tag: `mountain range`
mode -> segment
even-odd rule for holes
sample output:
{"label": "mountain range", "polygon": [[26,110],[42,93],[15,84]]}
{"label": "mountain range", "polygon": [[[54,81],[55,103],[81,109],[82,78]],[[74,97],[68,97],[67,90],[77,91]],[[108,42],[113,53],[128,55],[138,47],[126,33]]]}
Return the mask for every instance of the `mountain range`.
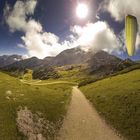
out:
{"label": "mountain range", "polygon": [[119,58],[104,51],[100,51],[96,53],[90,52],[86,52],[78,48],[75,48],[71,49],[65,50],[59,54],[55,57],[47,57],[43,59],[38,59],[37,57],[33,57],[26,59],[23,60],[21,55],[13,55],[9,56],[3,55],[5,56],[0,56],[0,68],[3,70],[9,71],[21,69],[30,69],[34,70],[47,68],[50,67],[55,67],[69,65],[83,64],[87,64],[88,67],[87,68],[90,72],[91,73],[99,73],[97,72],[108,74],[121,70],[134,64],[136,63],[134,62],[129,59],[123,60]]}
{"label": "mountain range", "polygon": [[14,63],[15,62],[21,61],[22,60],[22,56],[20,55],[2,55],[4,56],[0,56],[0,68],[1,68]]}
{"label": "mountain range", "polygon": [[[14,67],[21,68],[36,69],[41,67],[54,66],[60,66],[76,64],[82,64],[87,62],[90,58],[92,53],[90,52],[85,52],[82,50],[78,48],[73,48],[75,49],[69,49],[62,52],[55,57],[47,57],[43,59],[38,59],[37,57],[33,57],[26,59],[24,59],[23,61],[22,56],[15,55],[7,56],[1,56],[0,59],[0,67],[3,68],[10,68]],[[20,62],[19,60],[20,57]]]}

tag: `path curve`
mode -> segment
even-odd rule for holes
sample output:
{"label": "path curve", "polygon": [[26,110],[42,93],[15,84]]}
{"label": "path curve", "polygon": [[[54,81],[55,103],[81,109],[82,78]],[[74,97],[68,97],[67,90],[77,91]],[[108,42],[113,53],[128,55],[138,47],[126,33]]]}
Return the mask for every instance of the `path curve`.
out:
{"label": "path curve", "polygon": [[91,105],[85,97],[77,87],[73,87],[72,94],[72,98],[67,114],[65,118],[61,129],[60,130],[57,140],[121,140],[121,138],[115,134],[115,133],[101,118],[98,114],[96,110]]}
{"label": "path curve", "polygon": [[61,81],[51,82],[41,83],[42,80],[41,80],[34,82],[29,82],[24,80],[20,80],[22,83],[32,85],[38,86],[45,85],[59,84],[73,84],[77,85],[77,83],[75,82]]}
{"label": "path curve", "polygon": [[19,81],[25,84],[36,84],[41,82],[43,80],[39,80],[35,81],[36,80],[32,81],[34,80],[30,81],[25,80],[21,80]]}

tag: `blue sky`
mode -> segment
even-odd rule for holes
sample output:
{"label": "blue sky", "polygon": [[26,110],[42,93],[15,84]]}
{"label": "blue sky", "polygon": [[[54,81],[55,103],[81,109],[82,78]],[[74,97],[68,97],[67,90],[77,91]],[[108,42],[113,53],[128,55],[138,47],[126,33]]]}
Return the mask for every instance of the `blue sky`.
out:
{"label": "blue sky", "polygon": [[[79,34],[74,32],[71,33],[71,28],[75,29],[77,24],[81,29],[86,29],[90,26],[86,25],[89,23],[93,24],[94,29],[94,23],[99,21],[103,22],[107,24],[106,31],[109,29],[111,34],[118,36],[124,28],[124,20],[116,21],[116,17],[112,14],[110,9],[108,10],[103,10],[101,9],[98,13],[97,11],[103,1],[104,0],[58,0],[60,1],[52,0],[34,0],[37,2],[33,6],[33,8],[27,10],[32,10],[32,14],[26,14],[26,12],[24,16],[27,25],[31,21],[32,25],[37,26],[42,29],[36,30],[38,37],[45,37],[46,44],[43,44],[45,42],[40,42],[37,47],[33,47],[36,46],[35,40],[32,47],[28,45],[29,39],[29,31],[25,31],[25,28],[20,29],[13,26],[10,20],[12,15],[8,14],[13,12],[16,17],[18,14],[18,12],[15,14],[14,10],[18,10],[13,7],[17,4],[17,0],[0,0],[0,55],[5,54],[26,54],[30,56],[36,55],[38,57],[42,56],[55,55],[65,49],[70,47],[70,43],[75,39],[71,39],[71,36],[74,36],[77,40]],[[75,10],[78,3],[86,3],[89,7],[89,14],[87,18],[83,20],[77,18],[75,14]],[[128,57],[125,51],[120,55],[123,57]],[[133,58],[139,59],[140,57],[139,53],[135,53],[137,54]],[[39,49],[39,47],[41,44],[46,47],[43,51],[42,46]],[[10,7],[10,10],[5,11],[6,7]],[[26,5],[26,0],[24,1],[20,1]],[[54,45],[58,46],[56,51]],[[96,18],[97,13],[100,18]],[[59,49],[62,45],[63,49]],[[41,52],[39,56],[37,52]],[[57,43],[52,43],[52,40]],[[110,45],[112,43],[106,42]],[[67,47],[64,47],[65,43]],[[22,10],[25,12],[25,9]],[[3,12],[6,11],[6,14]],[[43,52],[46,51],[46,54]],[[21,48],[21,44],[23,45]],[[73,44],[76,42],[72,43]],[[54,48],[54,53],[53,51]]]}

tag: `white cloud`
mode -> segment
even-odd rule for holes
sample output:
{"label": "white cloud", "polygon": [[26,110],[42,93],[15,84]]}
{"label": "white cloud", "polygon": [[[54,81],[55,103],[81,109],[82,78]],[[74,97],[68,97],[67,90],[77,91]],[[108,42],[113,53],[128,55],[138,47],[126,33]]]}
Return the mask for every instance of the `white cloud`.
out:
{"label": "white cloud", "polygon": [[22,37],[23,42],[24,41],[26,49],[28,50],[29,56],[36,56],[40,58],[43,58],[47,56],[52,56],[56,55],[65,49],[64,48],[60,43],[59,45],[59,38],[53,34],[51,33],[43,32],[45,33],[40,32],[36,32],[34,31],[32,32],[27,32],[25,36]]}
{"label": "white cloud", "polygon": [[139,9],[140,1],[138,0],[132,0],[134,1],[130,0],[104,0],[100,7],[100,9],[103,8],[111,13],[112,16],[118,21],[122,21],[125,17],[125,16],[129,14],[132,15],[136,16],[140,21],[140,7]]}
{"label": "white cloud", "polygon": [[[129,14],[134,16],[137,17],[138,23],[140,27],[140,0],[105,0],[101,3],[100,8],[100,10],[103,9],[109,12],[110,12],[111,16],[114,18],[115,18],[116,21],[123,21],[125,17],[125,16]],[[139,33],[137,38],[136,45],[136,46],[138,50],[138,46],[140,45],[140,30],[139,28]]]}
{"label": "white cloud", "polygon": [[13,32],[18,30],[19,31],[26,31],[28,22],[27,21],[27,15],[32,15],[34,12],[37,2],[36,0],[29,0],[24,2],[20,0],[18,0],[15,4],[13,8],[11,8],[7,3],[5,8],[4,11],[4,17],[5,15],[6,22],[9,26],[11,31]]}
{"label": "white cloud", "polygon": [[119,42],[118,42],[116,37],[113,31],[106,22],[99,21],[95,23],[88,23],[86,26],[82,27],[78,26],[74,26],[72,29],[73,32],[78,36],[77,41],[80,46],[82,46],[82,49],[87,50],[91,50],[96,52],[100,50],[105,50],[111,53],[111,52],[115,51],[119,51]]}
{"label": "white cloud", "polygon": [[21,37],[22,40],[24,44],[18,44],[19,47],[25,47],[28,52],[28,57],[30,57],[35,56],[39,58],[43,58],[47,56],[54,56],[60,53],[61,51],[79,46],[84,50],[89,50],[89,49],[93,51],[105,50],[109,52],[118,51],[119,51],[119,45],[116,37],[113,31],[109,26],[107,23],[99,21],[95,23],[89,23],[83,27],[76,25],[72,27],[71,27],[70,31],[71,33],[68,37],[68,39],[63,41],[64,42],[60,42],[59,37],[52,33],[46,32],[44,32],[41,24],[30,17],[31,18],[28,17],[35,13],[34,12],[37,2],[36,0],[27,0],[23,1],[19,0],[15,4],[13,8],[8,5],[7,4],[4,10],[4,14],[6,22],[12,32],[19,31],[21,31],[25,33],[25,35]]}
{"label": "white cloud", "polygon": [[[10,31],[14,32],[17,31],[22,31],[26,34],[20,38],[24,41],[24,45],[20,44],[17,45],[20,47],[24,47],[27,49],[29,57],[30,56],[36,56],[40,58],[43,58],[49,55],[55,55],[62,51],[66,48],[59,43],[59,37],[51,33],[43,32],[41,24],[33,19],[27,19],[27,16],[33,15],[37,2],[36,0],[29,0],[24,2],[20,0],[16,2],[13,8],[12,8],[7,4],[4,10],[4,14],[6,22],[8,25],[10,29]],[[64,45],[66,45],[65,42]]]}

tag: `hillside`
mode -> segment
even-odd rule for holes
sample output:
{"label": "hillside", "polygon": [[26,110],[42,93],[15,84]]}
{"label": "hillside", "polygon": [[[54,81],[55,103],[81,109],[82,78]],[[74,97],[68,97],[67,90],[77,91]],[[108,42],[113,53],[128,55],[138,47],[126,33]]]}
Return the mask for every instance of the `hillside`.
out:
{"label": "hillside", "polygon": [[113,55],[108,54],[107,52],[101,51],[99,52],[98,52],[94,55],[92,56],[88,62],[89,66],[89,69],[90,73],[95,73],[99,75],[104,75],[102,76],[106,75],[111,74],[113,73],[124,69],[135,64],[134,62],[129,59],[123,60]]}
{"label": "hillside", "polygon": [[87,62],[90,58],[92,54],[91,52],[86,52],[82,50],[79,48],[72,48],[74,49],[69,49],[62,52],[55,57],[54,57],[50,63],[52,66],[61,66],[75,64],[83,64],[87,63]]}
{"label": "hillside", "polygon": [[80,88],[88,99],[91,101],[98,111],[102,117],[106,119],[107,123],[108,123],[114,127],[120,133],[129,140],[136,140],[140,139],[139,131],[140,129],[140,118],[139,120],[140,113],[140,109],[139,111],[140,105],[140,69],[136,70],[134,70],[127,73],[118,75],[101,80],[87,85]]}
{"label": "hillside", "polygon": [[4,56],[0,56],[0,68],[3,67],[7,66],[8,65],[13,64],[15,62],[22,60],[22,56],[20,55],[2,55]]}
{"label": "hillside", "polygon": [[[140,70],[131,71],[135,69],[139,69],[139,65],[135,65],[135,63],[129,59],[123,60],[107,53],[103,51],[93,54],[89,52],[84,52],[78,49],[69,49],[71,50],[66,50],[55,57],[47,57],[43,59],[39,59],[35,57],[30,58],[23,60],[17,61],[9,65],[4,66],[2,70],[7,72],[11,74],[17,74],[18,78],[20,74],[20,79],[14,78],[3,73],[0,73],[0,80],[1,96],[0,98],[2,110],[0,112],[0,118],[1,130],[3,130],[0,135],[4,140],[11,139],[9,138],[16,139],[17,137],[20,139],[24,138],[23,134],[28,137],[26,132],[24,133],[21,129],[17,128],[16,121],[16,117],[19,112],[27,112],[32,116],[33,120],[37,118],[38,119],[43,116],[46,121],[42,123],[50,122],[49,127],[49,133],[46,127],[42,129],[42,128],[37,129],[38,121],[33,123],[36,129],[32,128],[36,134],[36,130],[44,136],[48,138],[53,137],[57,132],[60,128],[62,124],[63,117],[66,113],[67,107],[71,97],[70,91],[72,85],[76,85],[84,80],[84,84],[81,84],[81,88],[85,95],[95,106],[100,114],[107,120],[108,124],[110,124],[119,131],[122,135],[131,139],[132,140],[137,140],[139,137],[137,130],[139,122],[138,119],[140,113],[137,108],[139,108],[139,84]],[[26,119],[22,119],[26,122],[29,118]],[[102,79],[108,76],[109,77],[103,80]],[[93,82],[94,80],[95,83],[90,84],[89,83]],[[96,82],[95,81],[99,80],[101,81]],[[54,130],[51,130],[53,126]],[[83,86],[85,84],[89,85]]]}
{"label": "hillside", "polygon": [[45,67],[46,63],[42,60],[37,58],[38,57],[33,57],[19,61],[17,61],[11,64],[4,67],[2,68],[5,69],[10,69],[14,68],[21,69],[35,69],[39,67],[43,67],[41,66]]}
{"label": "hillside", "polygon": [[[73,48],[75,49],[69,49],[62,52],[55,57],[47,57],[43,59],[39,59],[35,57],[34,57],[19,61],[17,61],[9,65],[7,65],[1,68],[3,71],[7,71],[16,75],[19,73],[24,73],[26,69],[30,69],[37,73],[41,72],[44,73],[42,78],[40,79],[49,79],[46,77],[47,71],[44,69],[53,69],[54,72],[56,67],[75,65],[84,65],[86,66],[84,72],[85,73],[89,75],[96,75],[104,77],[104,76],[109,75],[116,72],[120,71],[126,68],[135,64],[136,63],[128,59],[127,60],[123,60],[115,56],[111,55],[106,52],[102,51],[100,51],[94,54],[95,53],[89,52],[85,52],[78,48]],[[33,77],[37,77],[39,76],[35,76]]]}
{"label": "hillside", "polygon": [[35,57],[30,58],[23,60],[16,62],[18,61],[5,65],[7,66],[3,68],[5,69],[9,69],[13,67],[21,68],[34,69],[42,67],[53,66],[61,66],[75,64],[81,64],[85,63],[90,59],[91,53],[89,52],[85,52],[78,48],[73,48],[75,49],[71,49],[65,50],[59,54],[55,57],[47,57],[43,59],[39,59]]}
{"label": "hillside", "polygon": [[[63,118],[66,113],[67,107],[69,103],[71,95],[71,89],[72,83],[61,83],[59,80],[58,83],[54,83],[57,81],[50,81],[53,83],[50,83],[46,81],[44,81],[38,85],[39,81],[28,81],[27,79],[25,83],[20,80],[3,73],[0,72],[0,90],[1,88],[0,95],[0,127],[1,131],[0,134],[0,139],[5,140],[27,139],[35,137],[38,134],[42,134],[40,135],[47,138],[45,139],[53,139],[57,133],[57,132],[61,126]],[[47,86],[45,85],[48,84]]]}

